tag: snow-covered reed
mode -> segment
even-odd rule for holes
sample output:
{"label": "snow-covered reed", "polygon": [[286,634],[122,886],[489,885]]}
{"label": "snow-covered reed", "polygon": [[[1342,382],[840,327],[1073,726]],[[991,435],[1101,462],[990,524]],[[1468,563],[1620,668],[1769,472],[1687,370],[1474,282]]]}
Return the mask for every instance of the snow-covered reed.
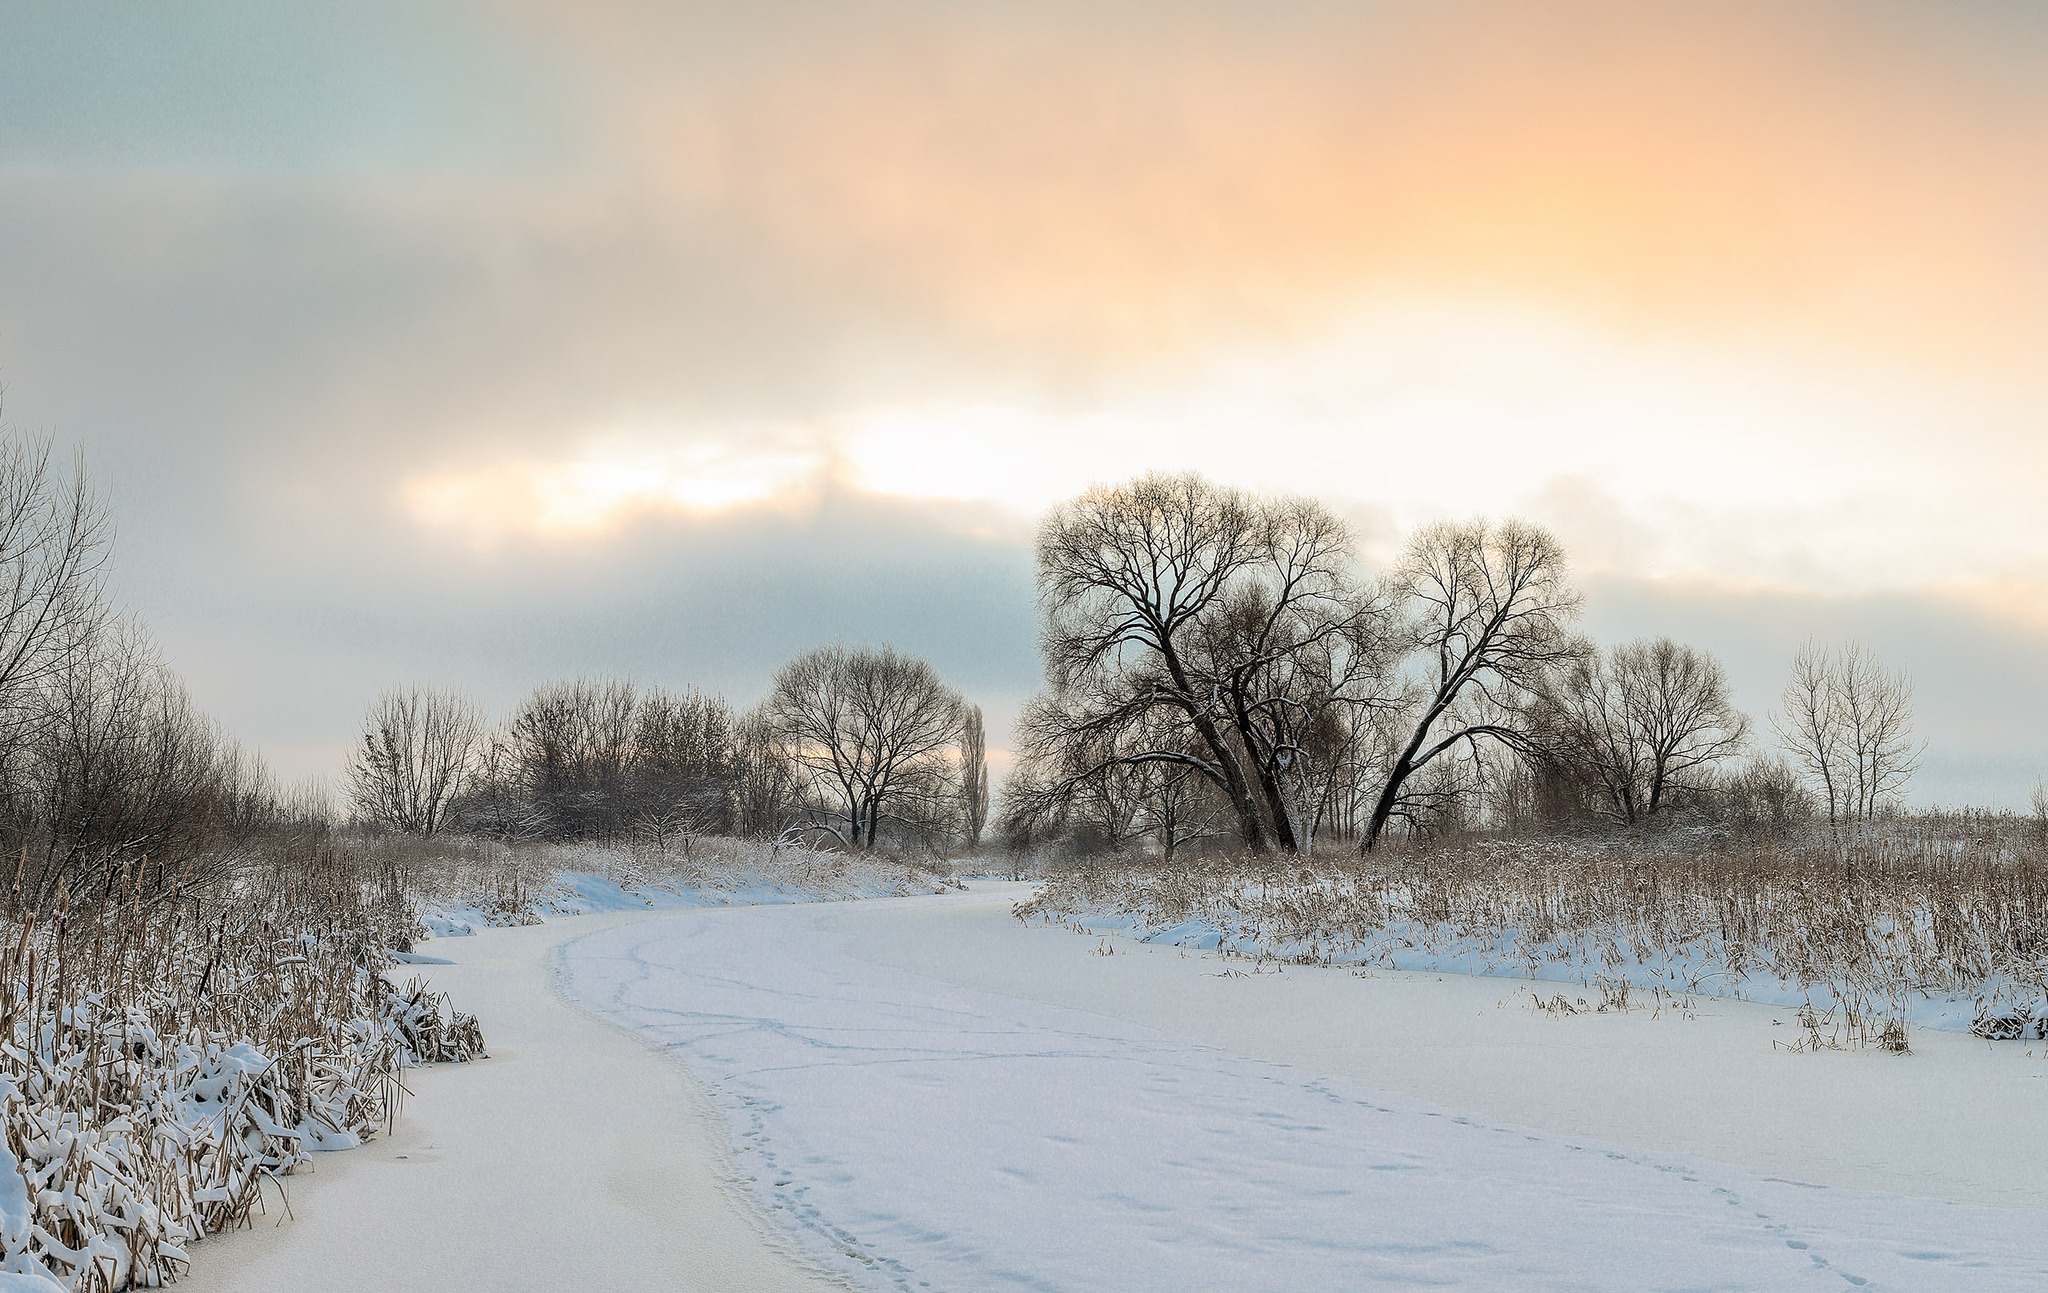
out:
{"label": "snow-covered reed", "polygon": [[1832,1012],[1844,1035],[1902,1045],[1906,1022],[1973,1029],[1987,1036],[2040,1037],[2048,1027],[2048,844],[2033,821],[1945,814],[1775,840],[1681,833],[1623,839],[1481,838],[1293,860],[1223,857],[1071,867],[1053,874],[1020,915],[1101,925],[1285,960],[1521,974],[1548,979],[1608,979],[1668,990],[1742,996]]}
{"label": "snow-covered reed", "polygon": [[0,1174],[0,1270],[30,1284],[81,1293],[165,1285],[179,1275],[192,1240],[247,1221],[271,1187],[316,1149],[348,1148],[369,1136],[393,1113],[406,1065],[481,1055],[479,1026],[417,980],[401,988],[388,973],[389,951],[406,949],[420,930],[394,870],[363,848],[319,840],[280,843],[240,865],[229,883],[153,896],[125,869],[113,890],[85,902],[66,895],[41,919],[22,911],[0,922]]}

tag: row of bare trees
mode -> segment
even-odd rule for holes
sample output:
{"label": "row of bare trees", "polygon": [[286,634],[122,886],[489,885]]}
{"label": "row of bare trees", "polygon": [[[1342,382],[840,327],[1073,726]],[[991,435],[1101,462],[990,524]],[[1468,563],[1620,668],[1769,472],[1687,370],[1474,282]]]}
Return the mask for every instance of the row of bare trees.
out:
{"label": "row of bare trees", "polygon": [[1520,521],[1429,524],[1417,532],[1389,571],[1368,579],[1343,521],[1310,499],[1261,497],[1188,475],[1156,475],[1091,491],[1051,512],[1035,550],[1047,689],[1026,707],[1018,727],[1018,764],[1005,790],[1004,828],[1014,839],[1060,831],[1111,850],[1144,835],[1164,852],[1219,835],[1255,850],[1307,853],[1320,837],[1371,847],[1391,829],[1427,830],[1458,821],[1498,825],[1592,815],[1631,825],[1715,803],[1777,822],[1803,811],[1803,771],[1833,820],[1870,817],[1899,794],[1914,767],[1909,685],[1858,648],[1802,650],[1776,726],[1792,765],[1760,755],[1736,769],[1752,733],[1715,658],[1665,637],[1600,649],[1572,630],[1580,605],[1560,545],[1544,530]]}
{"label": "row of bare trees", "polygon": [[[1717,659],[1666,637],[1599,648],[1573,630],[1580,606],[1561,547],[1544,529],[1520,521],[1437,523],[1419,529],[1390,569],[1368,577],[1345,522],[1311,499],[1259,496],[1187,475],[1155,475],[1089,492],[1049,513],[1035,547],[1047,688],[1021,713],[999,827],[1014,842],[1054,832],[1113,850],[1145,837],[1165,853],[1218,837],[1261,851],[1308,854],[1320,838],[1371,848],[1389,832],[1597,817],[1630,826],[1714,807],[1780,823],[1818,802],[1835,822],[1869,818],[1897,797],[1915,767],[1909,684],[1859,648],[1801,650],[1774,727],[1791,762],[1749,753],[1752,730]],[[991,819],[982,717],[925,662],[890,649],[829,645],[783,665],[760,704],[746,713],[695,691],[672,694],[608,678],[538,687],[497,730],[461,695],[418,688],[389,692],[371,708],[348,771],[356,809],[401,830],[428,834],[447,826],[508,837],[681,839],[700,831],[808,834],[857,849],[892,840],[978,842]]]}
{"label": "row of bare trees", "polygon": [[741,714],[720,696],[639,688],[620,678],[579,679],[540,686],[493,732],[478,705],[463,693],[415,685],[386,692],[370,708],[348,764],[347,786],[358,814],[401,831],[425,835],[448,827],[502,838],[639,839],[663,848],[701,833],[802,834],[865,850],[887,842],[977,842],[989,810],[982,714],[941,681],[929,663],[893,650],[833,644],[805,653],[779,669],[762,704]]}

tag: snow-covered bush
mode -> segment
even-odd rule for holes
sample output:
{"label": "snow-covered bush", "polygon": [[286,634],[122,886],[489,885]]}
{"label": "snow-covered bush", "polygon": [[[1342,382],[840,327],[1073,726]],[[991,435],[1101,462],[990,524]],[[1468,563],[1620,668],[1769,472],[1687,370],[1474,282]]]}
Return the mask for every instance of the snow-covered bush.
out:
{"label": "snow-covered bush", "polygon": [[192,1240],[248,1220],[270,1186],[318,1149],[348,1149],[374,1133],[393,1111],[402,1067],[482,1054],[478,1024],[416,981],[400,989],[387,973],[387,950],[408,945],[419,928],[399,891],[346,847],[325,844],[242,867],[231,884],[148,904],[135,884],[90,907],[65,900],[42,922],[25,913],[0,924],[0,1141],[0,1272],[80,1293],[163,1286],[179,1275]]}

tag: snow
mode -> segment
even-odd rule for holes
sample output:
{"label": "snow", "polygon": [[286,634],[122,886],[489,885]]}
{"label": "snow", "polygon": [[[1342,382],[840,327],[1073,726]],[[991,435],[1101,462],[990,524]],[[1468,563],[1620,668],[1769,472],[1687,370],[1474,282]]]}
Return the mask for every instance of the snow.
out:
{"label": "snow", "polygon": [[553,1290],[614,1288],[773,1293],[829,1288],[748,1205],[725,1188],[727,1152],[719,1125],[688,1075],[634,1038],[592,1019],[551,992],[550,951],[562,940],[619,922],[648,919],[646,911],[588,916],[538,926],[491,929],[434,946],[456,963],[434,968],[432,986],[480,1015],[490,1046],[487,1060],[406,1070],[409,1094],[395,1129],[350,1153],[321,1156],[314,1174],[290,1177],[291,1218],[276,1209],[250,1229],[210,1237],[194,1250],[195,1265],[178,1286],[190,1293],[441,1293],[453,1289]]}
{"label": "snow", "polygon": [[1795,1014],[1760,1004],[1699,997],[1688,1012],[1669,1006],[1557,1016],[1531,1008],[1533,994],[1550,996],[1562,985],[1458,974],[1264,965],[1184,954],[1180,948],[1020,924],[992,903],[878,908],[832,916],[851,953],[966,987],[1024,996],[1162,1028],[1224,1049],[1538,1129],[1733,1163],[1759,1175],[1959,1201],[2048,1209],[2048,1086],[2048,1052],[2037,1046],[1988,1043],[1963,1034],[1916,1030],[1910,1057],[1869,1049],[1790,1054],[1784,1047],[1801,1033]]}
{"label": "snow", "polygon": [[27,1253],[33,1214],[19,1160],[0,1136],[0,1254],[16,1254],[0,1266],[0,1293],[62,1293],[63,1287],[45,1273],[39,1262]]}
{"label": "snow", "polygon": [[[1833,1013],[1845,1002],[1827,982],[1802,983],[1757,964],[1736,972],[1704,940],[1677,955],[1649,954],[1629,945],[1594,946],[1590,941],[1525,941],[1515,929],[1482,939],[1420,922],[1396,921],[1345,943],[1309,938],[1269,939],[1201,917],[1156,926],[1133,912],[1082,910],[1046,914],[1049,924],[1079,924],[1092,931],[1129,937],[1135,941],[1291,963],[1303,958],[1332,965],[1369,967],[1420,973],[1502,977],[1580,988],[1623,983],[1636,990],[1725,997],[1797,1010],[1802,1007]],[[2030,988],[1996,975],[1973,985],[1970,992],[1942,991],[1924,985],[1902,993],[1896,1002],[1861,996],[1846,1003],[1865,1015],[1895,1012],[1914,1027],[1968,1033],[1990,1012],[2008,1040],[2048,1037],[2048,1002],[2027,999]]]}
{"label": "snow", "polygon": [[[1680,1015],[1551,1019],[1512,1004],[1502,982],[1402,974],[1374,982],[1333,970],[1228,980],[1231,962],[1017,926],[1007,918],[1008,893],[964,897],[688,912],[605,929],[563,947],[563,984],[598,1012],[664,1047],[702,1081],[733,1135],[740,1182],[816,1256],[860,1288],[1408,1288],[2035,1289],[2048,1277],[2048,1227],[2043,1227],[2041,1090],[2034,1072],[1964,1037],[1923,1056],[1774,1052],[1768,1007],[1732,1002]],[[1992,1161],[1973,1163],[1963,1145],[1929,1146],[1878,1118],[1836,1144],[1761,1106],[1787,1090],[1806,1106],[1911,1118],[1918,1100],[1938,1126],[1967,1118],[1994,1125]],[[1497,1043],[1485,1072],[1457,1052],[1466,1032],[1553,1038],[1527,1055]],[[1655,1090],[1657,1073],[1682,1079],[1687,1063],[1719,1078],[1763,1084],[1706,1093],[1697,1077]],[[1822,1172],[1770,1171],[1787,1130],[1793,1168],[1812,1150]],[[1431,1095],[1398,1089],[1429,1072],[1454,1078]],[[1637,1096],[1639,1107],[1601,1109],[1620,1090]],[[1692,1139],[1717,1152],[1716,1159],[1671,1148]],[[1705,1119],[1722,1124],[1703,1133],[1664,1126]]]}
{"label": "snow", "polygon": [[1266,1289],[1445,1288],[1999,1289],[2039,1287],[2048,1270],[2048,1084],[2040,1047],[1916,1033],[1914,1055],[1774,1050],[1793,1020],[1764,1004],[1702,999],[1694,1009],[1551,1016],[1527,1008],[1527,986],[1490,978],[1369,968],[1261,967],[1161,944],[1019,923],[1008,912],[1028,886],[980,885],[969,895],[747,908],[677,892],[669,899],[593,885],[572,890],[608,910],[438,943],[434,985],[483,1018],[491,1059],[407,1072],[411,1095],[395,1132],[292,1180],[292,1221],[208,1239],[185,1286],[199,1292],[631,1287],[764,1291],[824,1288]]}
{"label": "snow", "polygon": [[[532,920],[605,913],[687,910],[709,907],[811,903],[948,891],[958,881],[938,881],[908,868],[865,866],[834,873],[823,865],[811,869],[793,862],[773,867],[701,872],[680,871],[631,885],[591,871],[557,870],[549,887],[532,901]],[[481,929],[522,923],[494,913],[479,902],[429,904],[421,919],[432,939],[470,936]],[[832,859],[837,855],[802,855]]]}

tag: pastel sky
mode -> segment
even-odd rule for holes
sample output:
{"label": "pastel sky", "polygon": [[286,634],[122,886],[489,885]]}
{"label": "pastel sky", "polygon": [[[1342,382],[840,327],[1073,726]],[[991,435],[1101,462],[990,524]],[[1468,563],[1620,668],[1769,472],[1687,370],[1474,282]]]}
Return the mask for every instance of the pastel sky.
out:
{"label": "pastel sky", "polygon": [[824,639],[885,640],[926,655],[990,711],[996,737],[1037,681],[1028,543],[1037,512],[1093,482],[1183,466],[1252,487],[1313,493],[1355,520],[1368,561],[1384,561],[1418,520],[1476,513],[1528,515],[1565,540],[1603,639],[1667,631],[1725,656],[1744,702],[1761,717],[1805,635],[1857,636],[1915,676],[1929,752],[1918,799],[2021,804],[2048,760],[2048,9],[2032,3],[1234,3],[456,3],[0,4],[0,371],[8,423],[85,446],[121,517],[119,592],[154,624],[202,702],[288,774],[332,774],[353,721],[379,685],[408,678],[464,684],[501,711],[539,678],[601,669],[753,699],[778,661]]}

